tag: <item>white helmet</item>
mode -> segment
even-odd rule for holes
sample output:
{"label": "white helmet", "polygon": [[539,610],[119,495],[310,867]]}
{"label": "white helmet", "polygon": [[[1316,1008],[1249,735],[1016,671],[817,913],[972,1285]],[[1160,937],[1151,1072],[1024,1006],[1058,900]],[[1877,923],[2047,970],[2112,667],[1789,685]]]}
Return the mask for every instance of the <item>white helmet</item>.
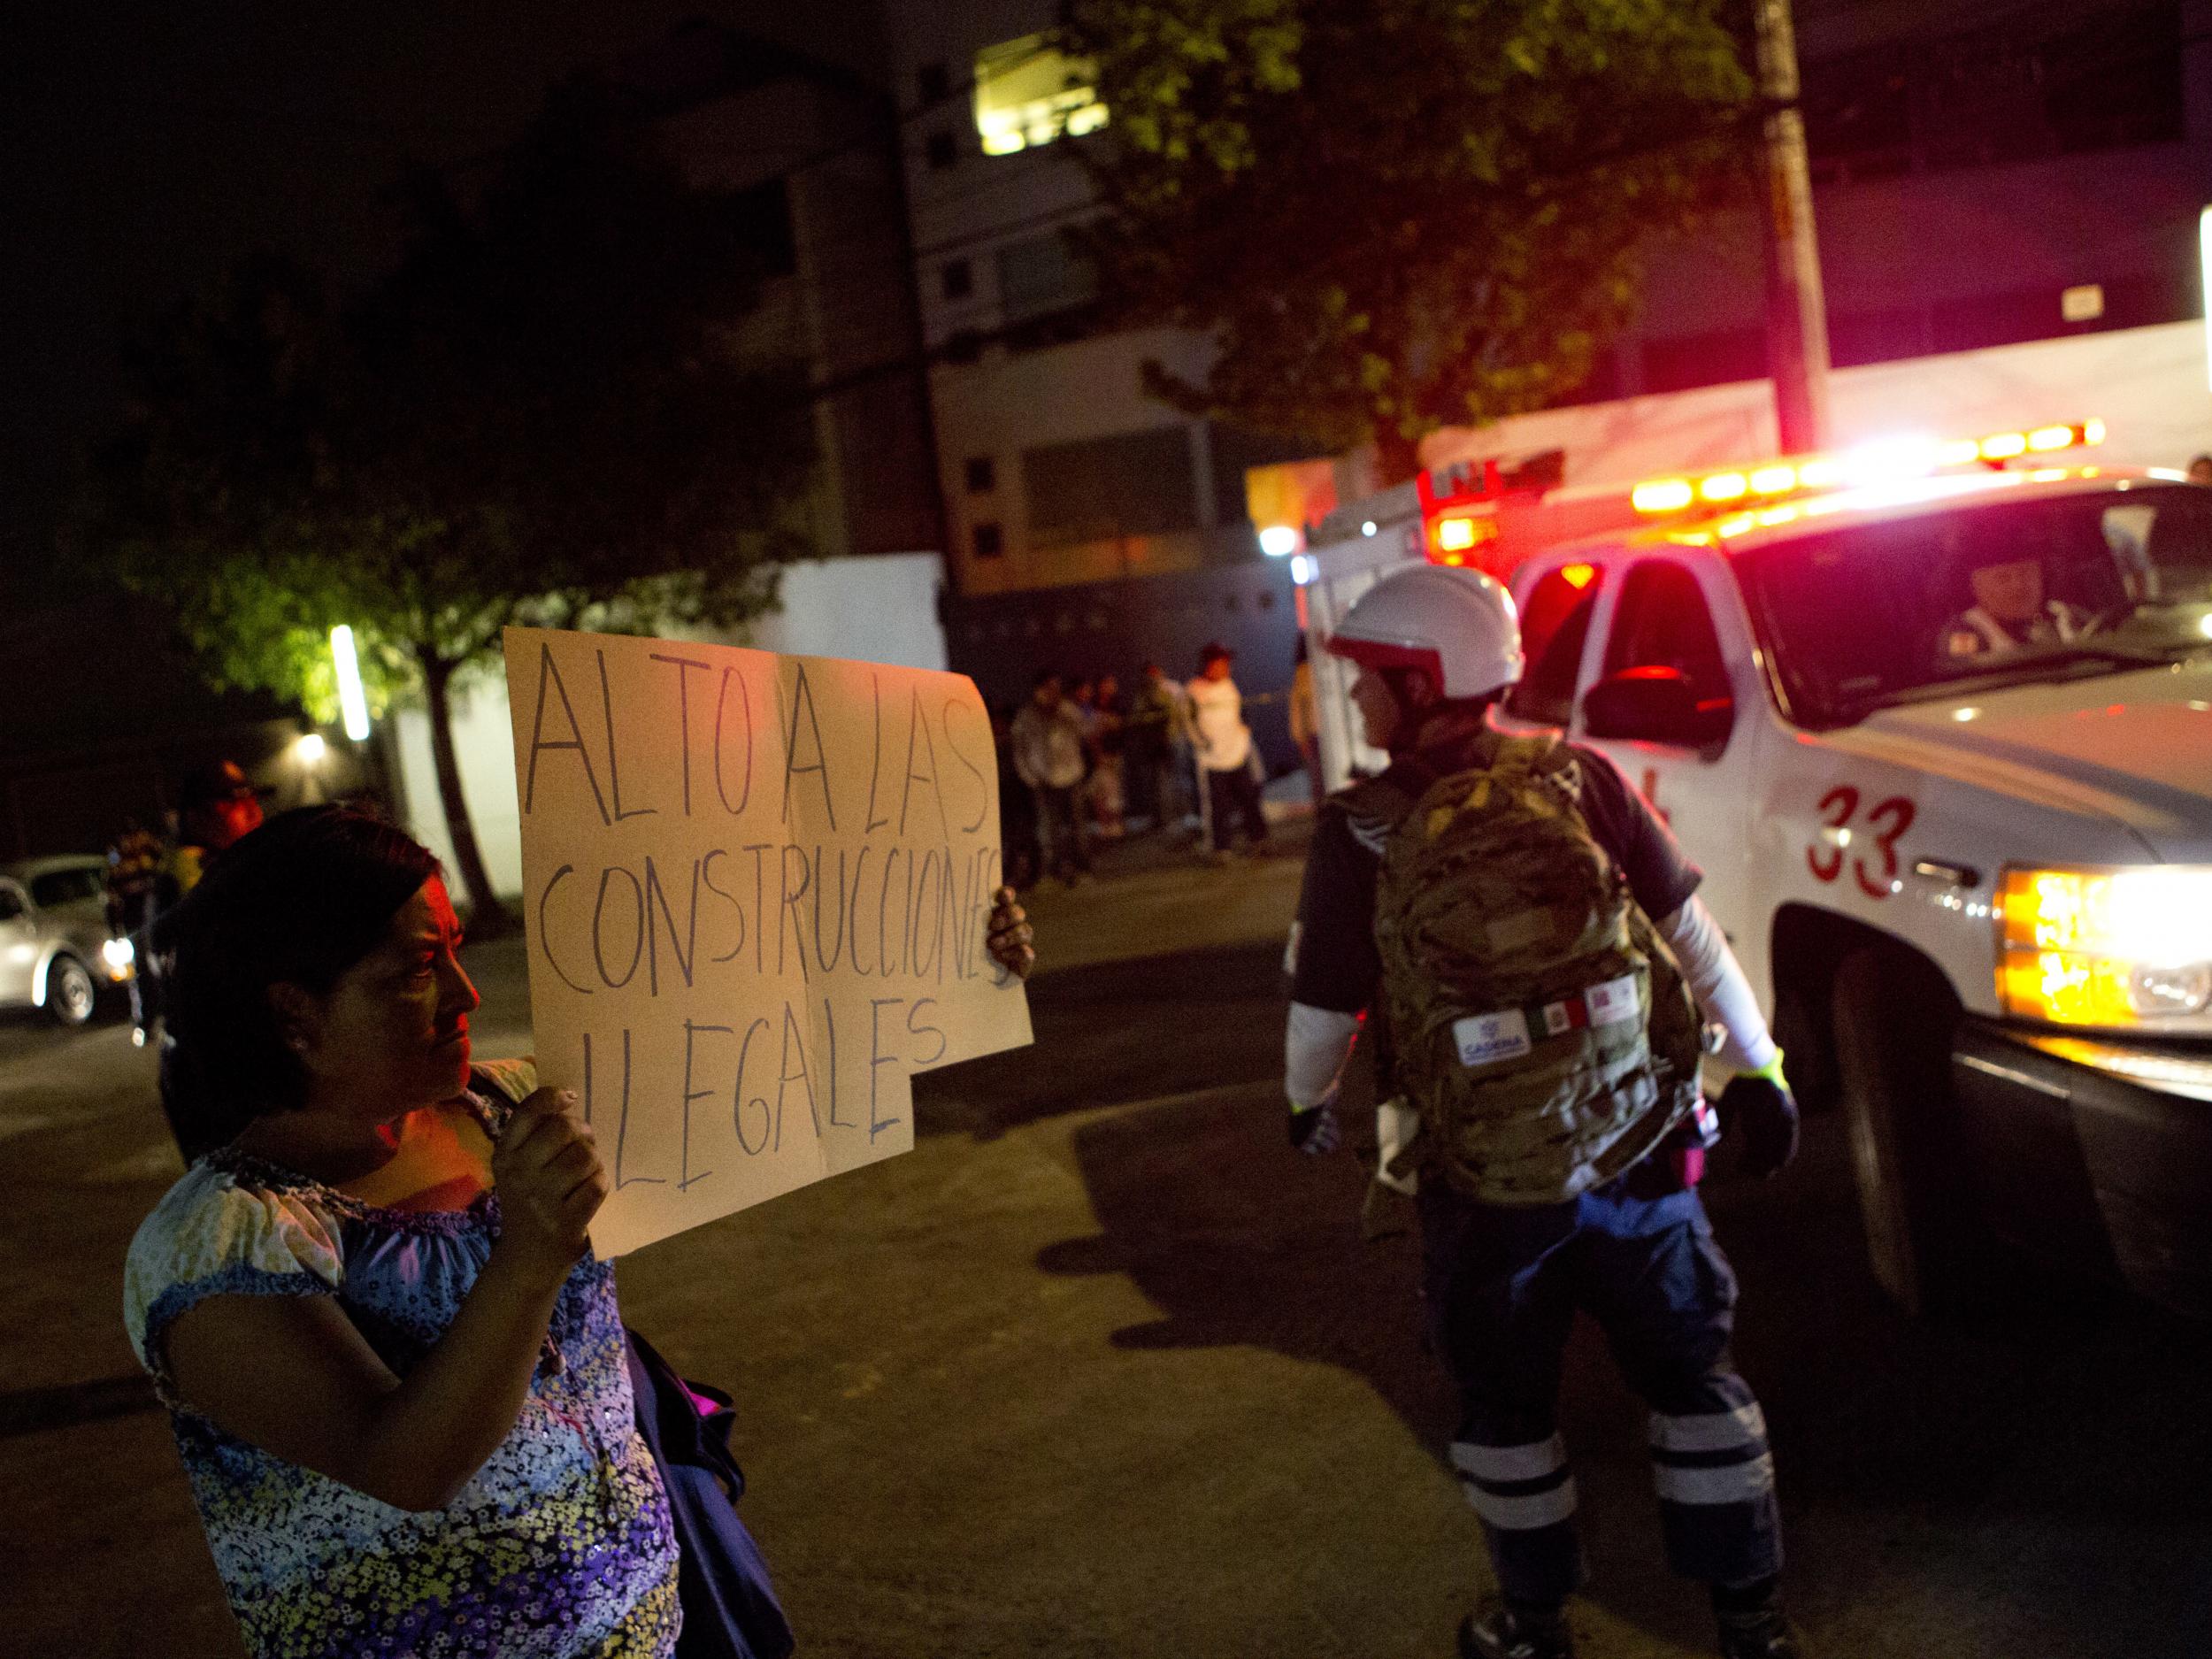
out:
{"label": "white helmet", "polygon": [[1508,589],[1488,574],[1469,568],[1422,565],[1386,574],[1360,597],[1326,642],[1328,651],[1373,669],[1423,668],[1429,672],[1444,699],[1479,698],[1518,681],[1524,669],[1517,612]]}

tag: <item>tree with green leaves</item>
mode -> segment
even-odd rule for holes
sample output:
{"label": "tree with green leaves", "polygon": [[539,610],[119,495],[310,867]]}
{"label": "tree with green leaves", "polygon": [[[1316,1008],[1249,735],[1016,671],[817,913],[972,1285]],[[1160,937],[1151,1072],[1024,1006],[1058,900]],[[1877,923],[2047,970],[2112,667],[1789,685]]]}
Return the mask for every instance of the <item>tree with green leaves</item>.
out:
{"label": "tree with green leaves", "polygon": [[1086,240],[1133,319],[1201,331],[1217,349],[1202,380],[1147,365],[1153,391],[1189,411],[1302,438],[1328,451],[1374,442],[1386,482],[1411,475],[1418,438],[1441,426],[1477,424],[1554,403],[1586,379],[1601,347],[1633,314],[1640,242],[1686,225],[1748,141],[1751,91],[1729,0],[1069,0],[1059,45],[1089,64],[1111,126],[1085,150],[1108,216]]}
{"label": "tree with green leaves", "polygon": [[499,918],[462,791],[450,723],[456,682],[495,663],[509,624],[645,632],[673,625],[728,626],[773,604],[780,565],[810,551],[796,507],[812,462],[803,370],[749,352],[740,334],[757,299],[757,259],[726,196],[692,187],[655,145],[652,130],[604,90],[582,81],[564,88],[479,195],[425,173],[411,181],[413,227],[397,266],[351,304],[333,307],[298,270],[265,258],[242,268],[219,296],[180,308],[128,353],[134,396],[124,427],[96,454],[80,530],[96,557],[170,609],[215,684],[277,690],[327,720],[336,710],[330,628],[353,626],[373,705],[417,695],[426,704],[439,793],[468,896],[480,918]]}

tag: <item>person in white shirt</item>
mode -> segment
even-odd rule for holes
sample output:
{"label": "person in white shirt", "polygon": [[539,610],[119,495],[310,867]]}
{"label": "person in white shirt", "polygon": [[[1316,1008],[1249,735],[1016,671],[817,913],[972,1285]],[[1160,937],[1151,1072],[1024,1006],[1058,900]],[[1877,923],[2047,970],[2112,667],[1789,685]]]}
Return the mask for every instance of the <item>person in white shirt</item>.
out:
{"label": "person in white shirt", "polygon": [[1181,825],[1196,807],[1190,798],[1191,738],[1187,697],[1182,686],[1169,680],[1156,662],[1147,662],[1128,723],[1129,776],[1135,782],[1138,811],[1144,812],[1148,805],[1156,827],[1165,829]]}
{"label": "person in white shirt", "polygon": [[1262,809],[1258,781],[1252,771],[1253,739],[1241,714],[1241,695],[1232,676],[1233,654],[1223,643],[1210,642],[1201,651],[1199,673],[1187,687],[1192,711],[1193,742],[1210,804],[1213,849],[1217,859],[1226,858],[1233,846],[1240,821],[1256,853],[1269,850],[1268,832]]}
{"label": "person in white shirt", "polygon": [[1079,794],[1085,775],[1086,745],[1080,717],[1075,706],[1064,697],[1060,676],[1048,670],[1037,675],[1031,698],[1013,719],[1010,734],[1011,755],[1018,775],[1036,797],[1038,823],[1044,843],[1044,861],[1071,887],[1090,870]]}

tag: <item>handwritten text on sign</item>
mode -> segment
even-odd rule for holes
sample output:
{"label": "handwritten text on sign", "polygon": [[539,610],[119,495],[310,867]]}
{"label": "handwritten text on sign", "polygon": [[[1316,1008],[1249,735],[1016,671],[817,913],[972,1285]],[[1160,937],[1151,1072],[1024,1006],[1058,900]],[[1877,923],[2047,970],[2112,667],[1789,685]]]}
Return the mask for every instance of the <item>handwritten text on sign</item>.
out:
{"label": "handwritten text on sign", "polygon": [[504,640],[518,784],[533,1012],[541,1079],[580,1094],[617,1187],[592,1228],[598,1252],[616,1255],[911,1146],[910,1073],[1029,1041],[1025,995],[987,956],[984,928],[1000,871],[995,761],[987,716],[971,681],[946,673],[649,639],[510,628]]}

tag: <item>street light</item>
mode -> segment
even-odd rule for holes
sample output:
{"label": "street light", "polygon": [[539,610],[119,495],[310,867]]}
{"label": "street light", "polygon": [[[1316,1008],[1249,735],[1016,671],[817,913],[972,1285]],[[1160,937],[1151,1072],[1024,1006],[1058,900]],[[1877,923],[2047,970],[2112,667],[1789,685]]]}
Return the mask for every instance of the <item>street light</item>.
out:
{"label": "street light", "polygon": [[331,631],[331,647],[334,663],[343,729],[348,739],[357,743],[370,736],[370,718],[352,630],[348,625],[339,625]]}
{"label": "street light", "polygon": [[301,805],[313,804],[326,798],[326,787],[321,775],[322,766],[329,752],[327,742],[319,733],[311,731],[297,737],[291,748],[291,757],[299,769]]}

